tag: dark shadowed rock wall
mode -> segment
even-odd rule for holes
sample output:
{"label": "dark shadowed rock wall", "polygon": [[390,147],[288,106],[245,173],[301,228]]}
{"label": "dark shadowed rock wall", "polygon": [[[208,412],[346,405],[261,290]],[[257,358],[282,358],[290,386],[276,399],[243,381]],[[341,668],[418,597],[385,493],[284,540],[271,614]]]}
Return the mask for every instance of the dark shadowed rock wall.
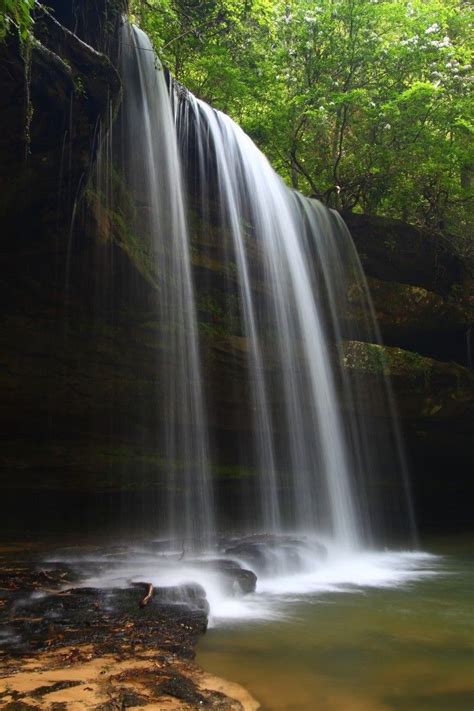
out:
{"label": "dark shadowed rock wall", "polygon": [[[474,346],[474,270],[472,262],[458,253],[448,236],[431,235],[396,220],[346,213],[345,218],[352,234],[368,279],[375,310],[386,348],[382,354],[375,346],[358,344],[350,349],[349,367],[366,373],[367,381],[378,367],[390,371],[407,444],[418,516],[421,525],[440,529],[447,524],[460,528],[472,525],[469,502],[472,498],[472,472],[474,468],[474,380],[472,371]],[[361,320],[360,296],[355,288],[349,298],[352,307],[348,318]]]}

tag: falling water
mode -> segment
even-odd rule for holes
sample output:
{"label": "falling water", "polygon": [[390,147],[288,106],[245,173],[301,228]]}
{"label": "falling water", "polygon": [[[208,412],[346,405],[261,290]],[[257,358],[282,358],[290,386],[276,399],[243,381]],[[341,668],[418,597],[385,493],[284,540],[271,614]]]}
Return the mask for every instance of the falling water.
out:
{"label": "falling water", "polygon": [[[189,232],[183,175],[205,231],[213,220],[221,236],[227,272],[235,274],[242,332],[246,339],[248,379],[252,389],[253,447],[257,471],[255,517],[245,532],[278,534],[292,532],[329,536],[347,551],[372,541],[382,528],[383,496],[376,495],[378,477],[398,480],[397,501],[391,500],[392,513],[398,522],[411,519],[403,453],[389,387],[382,377],[374,397],[384,416],[384,429],[374,434],[361,412],[360,403],[367,400],[366,388],[343,367],[347,341],[379,342],[367,287],[350,235],[339,215],[287,188],[248,136],[230,119],[166,79],[146,36],[138,28],[123,28],[122,68],[124,100],[121,110],[121,166],[136,206],[135,231],[149,237],[159,286],[158,317],[164,340],[158,365],[165,386],[159,398],[163,433],[161,443],[169,469],[167,512],[171,537],[192,539],[207,547],[215,535],[213,497],[209,473],[209,449],[198,339]],[[354,289],[364,310],[356,333],[347,327],[347,314]],[[266,366],[271,357],[273,376]]]}
{"label": "falling water", "polygon": [[[188,94],[182,92],[178,128],[183,141],[185,162],[191,163],[191,175],[198,173],[198,194],[203,215],[218,211],[221,234],[230,235],[231,249],[225,252],[237,271],[244,334],[247,338],[249,378],[253,386],[255,443],[260,485],[260,530],[326,531],[346,547],[355,547],[373,538],[383,502],[376,501],[370,486],[377,466],[397,469],[401,494],[395,514],[401,520],[410,518],[403,453],[393,416],[391,398],[385,380],[381,378],[378,396],[390,426],[376,440],[356,407],[360,394],[357,382],[352,382],[341,365],[344,355],[343,341],[353,339],[379,343],[365,279],[348,231],[339,215],[287,188],[255,145],[231,119]],[[347,331],[343,322],[349,308],[348,287],[356,287],[363,302],[364,319],[356,335]],[[271,351],[280,383],[269,382],[262,359]],[[284,416],[278,418],[269,402],[278,390]],[[262,298],[255,281],[262,280],[269,296]],[[340,407],[341,393],[349,411],[344,416]],[[388,465],[381,464],[383,459],[391,459]]]}
{"label": "falling water", "polygon": [[148,239],[153,257],[158,288],[157,307],[160,332],[165,340],[159,353],[166,351],[157,364],[163,385],[159,397],[160,419],[163,423],[160,446],[165,455],[168,472],[168,499],[163,511],[168,520],[168,533],[172,538],[186,541],[186,546],[209,546],[213,530],[213,502],[209,473],[207,430],[203,400],[194,293],[191,271],[189,237],[173,113],[163,70],[159,65],[147,36],[139,29],[125,25],[122,31],[121,69],[124,87],[124,97],[119,120],[121,131],[122,168],[136,207],[134,230],[144,239]]}

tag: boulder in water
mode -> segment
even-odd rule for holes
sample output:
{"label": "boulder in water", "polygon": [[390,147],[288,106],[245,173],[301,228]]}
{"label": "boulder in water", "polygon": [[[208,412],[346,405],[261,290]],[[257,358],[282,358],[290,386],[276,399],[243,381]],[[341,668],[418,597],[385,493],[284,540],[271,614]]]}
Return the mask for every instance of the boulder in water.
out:
{"label": "boulder in water", "polygon": [[225,554],[241,559],[247,563],[259,573],[270,574],[297,572],[303,569],[309,560],[313,561],[318,559],[323,560],[327,557],[327,549],[319,542],[308,542],[303,539],[282,535],[266,534],[258,534],[237,540],[225,549]]}
{"label": "boulder in water", "polygon": [[199,567],[205,567],[218,572],[226,594],[235,595],[245,595],[256,591],[257,575],[252,571],[244,568],[236,561],[223,558],[209,561],[202,561]]}

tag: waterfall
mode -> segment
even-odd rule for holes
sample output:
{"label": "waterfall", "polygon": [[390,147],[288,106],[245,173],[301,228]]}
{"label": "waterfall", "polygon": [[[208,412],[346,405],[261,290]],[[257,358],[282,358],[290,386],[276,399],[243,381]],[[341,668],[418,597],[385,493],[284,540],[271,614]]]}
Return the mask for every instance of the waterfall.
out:
{"label": "waterfall", "polygon": [[[345,344],[349,341],[378,343],[378,335],[364,275],[347,229],[340,215],[289,189],[250,139],[230,118],[210,107],[169,80],[169,87],[146,35],[136,28],[124,27],[122,39],[122,73],[125,96],[121,110],[121,167],[136,206],[135,231],[150,240],[158,283],[157,316],[166,344],[157,364],[164,385],[159,404],[163,425],[159,440],[169,468],[166,506],[169,536],[201,542],[200,547],[209,547],[216,536],[210,469],[210,451],[191,259],[188,194],[202,231],[214,225],[220,235],[227,274],[232,274],[242,333],[246,343],[247,375],[251,388],[252,445],[256,470],[252,521],[247,522],[246,533],[279,534],[289,532],[326,534],[350,551],[371,542],[381,531],[385,501],[379,480],[398,481],[396,498],[390,492],[392,517],[410,522],[411,513],[405,463],[389,386],[382,375],[377,392],[370,394],[383,416],[384,427],[376,433],[361,412],[360,402],[368,397],[363,385],[344,368]],[[364,308],[356,333],[347,326],[351,295],[355,292]]]}
{"label": "waterfall", "polygon": [[143,239],[148,239],[157,281],[157,315],[164,342],[157,364],[163,385],[159,395],[160,420],[163,424],[158,443],[164,455],[168,474],[166,504],[162,511],[167,520],[168,535],[175,540],[185,539],[187,546],[205,547],[210,545],[214,530],[212,489],[210,483],[207,429],[202,389],[194,290],[191,272],[189,234],[173,112],[164,75],[147,36],[138,28],[125,25],[122,30],[121,70],[124,88],[124,96],[120,114],[122,169],[136,208],[134,228]]}

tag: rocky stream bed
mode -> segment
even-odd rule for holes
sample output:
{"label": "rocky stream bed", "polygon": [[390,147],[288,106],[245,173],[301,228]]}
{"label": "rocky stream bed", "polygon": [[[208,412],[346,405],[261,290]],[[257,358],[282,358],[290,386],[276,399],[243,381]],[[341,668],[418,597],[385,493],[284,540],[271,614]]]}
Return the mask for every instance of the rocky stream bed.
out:
{"label": "rocky stream bed", "polygon": [[[36,551],[9,546],[0,553],[0,708],[11,711],[94,709],[100,711],[131,708],[180,709],[216,708],[231,711],[257,709],[258,705],[243,688],[206,674],[193,662],[196,644],[207,628],[209,607],[204,589],[198,584],[156,587],[145,581],[118,588],[81,587],[81,575],[93,573],[94,564],[80,571],[66,563],[44,563]],[[229,565],[226,573],[230,584],[243,574],[244,585],[254,586],[247,571]]]}

